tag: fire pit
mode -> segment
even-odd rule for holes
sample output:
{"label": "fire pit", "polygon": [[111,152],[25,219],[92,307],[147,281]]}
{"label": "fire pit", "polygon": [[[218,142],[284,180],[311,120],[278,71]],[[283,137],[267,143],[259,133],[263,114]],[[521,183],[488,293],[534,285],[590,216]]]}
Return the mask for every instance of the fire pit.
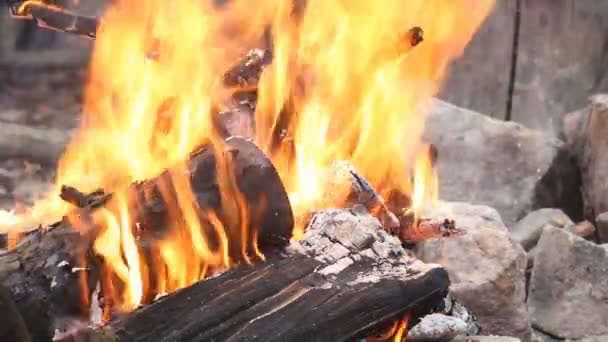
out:
{"label": "fire pit", "polygon": [[247,1],[195,2],[187,0],[168,3],[156,0],[143,2],[117,1],[102,18],[85,18],[38,1],[14,2],[12,14],[35,19],[42,25],[95,39],[82,125],[59,163],[56,190],[21,216],[12,216],[5,239],[17,245],[0,257],[0,275],[7,290],[2,301],[16,304],[5,311],[4,330],[15,339],[109,341],[304,341],[397,340],[429,312],[453,312],[446,297],[450,283],[447,273],[440,265],[422,263],[408,249],[426,239],[466,234],[448,219],[425,220],[421,210],[436,199],[435,149],[420,143],[426,102],[436,92],[449,62],[459,54],[491,8],[492,1],[475,1],[478,6],[468,8],[439,1],[391,1],[380,4],[331,1],[263,1],[253,9]]}

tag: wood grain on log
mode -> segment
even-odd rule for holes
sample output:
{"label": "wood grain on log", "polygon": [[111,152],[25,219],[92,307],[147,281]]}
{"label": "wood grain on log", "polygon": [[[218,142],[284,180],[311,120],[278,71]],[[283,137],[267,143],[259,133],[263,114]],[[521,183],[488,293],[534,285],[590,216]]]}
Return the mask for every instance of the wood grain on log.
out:
{"label": "wood grain on log", "polygon": [[349,341],[366,336],[369,331],[391,320],[403,317],[404,312],[414,310],[421,314],[441,304],[449,286],[447,272],[439,266],[427,265],[406,255],[398,240],[382,230],[378,221],[367,213],[350,210],[328,210],[315,215],[302,240],[292,244],[284,255],[271,255],[266,263],[239,267],[171,294],[148,306],[116,319],[104,328],[81,331],[82,336],[94,337],[101,341],[214,341]]}

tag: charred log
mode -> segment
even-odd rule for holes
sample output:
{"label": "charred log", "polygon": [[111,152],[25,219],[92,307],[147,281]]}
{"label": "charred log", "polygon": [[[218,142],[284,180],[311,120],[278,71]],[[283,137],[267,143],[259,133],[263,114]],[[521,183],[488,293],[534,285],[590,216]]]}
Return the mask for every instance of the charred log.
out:
{"label": "charred log", "polygon": [[[21,316],[33,341],[50,341],[55,328],[61,329],[63,319],[68,320],[86,319],[88,303],[85,302],[89,294],[81,292],[84,281],[92,287],[98,277],[94,269],[89,268],[90,257],[86,252],[88,246],[80,233],[64,223],[49,228],[46,232],[39,230],[32,234],[15,249],[0,256],[0,281],[8,290]],[[0,324],[0,330],[5,331],[16,328],[11,326],[11,320],[1,319]]]}
{"label": "charred log", "polygon": [[[257,240],[260,245],[267,247],[287,245],[291,237],[293,226],[293,215],[287,194],[273,165],[255,144],[242,138],[233,137],[226,140],[224,151],[218,151],[218,147],[207,145],[192,154],[185,168],[169,169],[157,177],[140,183],[132,184],[129,189],[130,212],[134,213],[133,222],[139,223],[140,235],[144,239],[151,235],[155,238],[165,233],[167,229],[176,218],[170,211],[179,202],[173,174],[179,172],[186,172],[199,209],[203,212],[213,211],[220,219],[226,228],[229,242],[233,248],[239,248],[243,242],[240,228],[231,226],[231,222],[241,214],[232,207],[246,205],[246,216],[249,225],[248,230],[252,235],[245,237],[250,241],[255,241],[253,234],[257,234]],[[232,200],[240,195],[244,198],[236,203]]]}
{"label": "charred log", "polygon": [[228,87],[253,88],[256,88],[264,67],[272,62],[272,54],[270,51],[259,49],[252,49],[232,68],[224,74],[224,85]]}
{"label": "charred log", "polygon": [[38,26],[44,28],[79,35],[91,39],[95,39],[98,26],[101,20],[96,17],[82,16],[68,11],[59,7],[36,1],[12,1],[11,6],[11,12],[13,16],[20,18],[27,18],[35,20]]}
{"label": "charred log", "polygon": [[[35,230],[16,248],[0,256],[0,282],[9,289],[15,303],[26,323],[29,332],[35,341],[50,340],[54,329],[63,327],[63,323],[81,319],[88,319],[91,294],[98,283],[102,262],[93,254],[91,245],[99,227],[79,226],[87,221],[87,215],[94,215],[95,206],[103,205],[110,210],[115,202],[109,195],[99,192],[85,194],[66,186],[62,196],[81,207],[63,221],[47,228]],[[213,147],[207,146],[192,154],[186,168],[198,206],[202,210],[214,210],[220,219],[224,220],[230,244],[236,246],[246,238],[257,240],[262,250],[269,250],[287,244],[292,234],[293,218],[289,201],[276,172],[270,162],[254,144],[243,139],[232,138],[227,140],[223,153],[229,155],[230,161],[218,176],[218,155]],[[176,205],[176,197],[171,195],[160,196],[161,189],[172,189],[171,173],[176,171],[170,169],[157,177],[141,183],[132,184],[128,190],[131,195],[131,212],[135,213],[133,222],[139,222],[144,229],[138,242],[143,251],[156,238],[163,236],[175,217],[170,214],[167,200]],[[251,236],[244,237],[233,230],[229,223],[237,216],[224,204],[241,193],[247,206]],[[218,182],[229,173],[234,174],[235,192],[221,193]],[[6,321],[1,321],[0,329],[8,329]],[[75,215],[81,216],[79,220],[74,220]],[[73,225],[79,221],[78,229]]]}
{"label": "charred log", "polygon": [[446,271],[438,266],[424,264],[407,256],[397,240],[382,230],[377,220],[366,213],[360,213],[350,210],[330,210],[316,215],[302,240],[291,245],[284,255],[271,255],[266,263],[240,267],[176,292],[150,305],[115,320],[103,328],[80,332],[83,336],[94,337],[104,341],[241,341],[348,341],[367,336],[370,331],[404,315],[406,311],[421,315],[441,304],[449,286],[449,281]]}

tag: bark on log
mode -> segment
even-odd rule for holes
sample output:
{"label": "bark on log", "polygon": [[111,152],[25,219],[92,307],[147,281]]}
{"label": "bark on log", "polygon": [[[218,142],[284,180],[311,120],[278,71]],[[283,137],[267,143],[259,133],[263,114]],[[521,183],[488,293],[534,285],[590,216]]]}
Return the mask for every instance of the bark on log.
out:
{"label": "bark on log", "polygon": [[398,240],[382,230],[378,221],[365,212],[356,212],[352,210],[329,210],[317,214],[311,222],[303,239],[291,245],[285,255],[272,255],[266,263],[240,267],[171,294],[150,305],[110,322],[107,327],[80,331],[80,336],[99,341],[265,341],[349,341],[366,336],[377,327],[403,316],[406,311],[414,312],[417,317],[440,305],[447,292],[449,281],[446,271],[438,266],[425,264],[406,255]]}
{"label": "bark on log", "polygon": [[[191,155],[186,170],[199,208],[203,210],[213,210],[224,224],[230,241],[229,250],[239,250],[243,239],[240,228],[230,226],[230,222],[240,215],[238,211],[232,210],[231,206],[226,206],[226,201],[237,194],[220,192],[229,190],[220,185],[223,177],[227,183],[227,187],[235,187],[244,197],[246,203],[239,203],[235,206],[247,204],[247,215],[250,234],[257,233],[257,241],[264,246],[285,246],[292,236],[293,223],[293,215],[287,194],[274,167],[264,154],[254,143],[239,137],[228,138],[223,153],[230,160],[226,170],[218,177],[218,160],[215,149],[210,145],[203,147]],[[164,233],[174,218],[170,212],[170,208],[178,203],[172,178],[173,169],[169,169],[157,177],[131,186],[129,190],[130,206],[134,222],[138,222],[142,231],[141,237],[146,238],[146,232],[154,234]],[[254,241],[253,235],[249,235],[247,241]]]}
{"label": "bark on log", "polygon": [[62,153],[69,140],[69,136],[66,132],[53,129],[43,129],[11,123],[2,122],[0,125],[0,159],[15,158],[26,158],[30,160],[44,164],[54,164]]}
{"label": "bark on log", "polygon": [[[0,256],[0,282],[9,289],[34,341],[49,341],[55,328],[61,328],[79,318],[89,315],[87,302],[99,278],[99,260],[91,253],[91,242],[97,231],[93,229],[81,233],[66,220],[49,228],[33,232],[15,249]],[[293,217],[287,196],[271,163],[253,143],[239,138],[231,138],[226,141],[225,153],[232,155],[231,171],[236,174],[236,184],[249,204],[250,232],[257,228],[257,240],[262,251],[287,244],[292,235]],[[159,196],[160,186],[171,186],[171,179],[168,171],[155,178],[141,183],[132,184],[129,190],[140,202],[131,208],[136,222],[140,222],[141,226],[148,229],[141,234],[140,245],[145,249],[145,244],[165,233],[170,217],[165,201],[173,199]],[[216,210],[220,219],[233,213],[222,206],[226,201],[227,192],[220,194],[216,174],[216,157],[212,148],[204,148],[193,154],[188,163],[191,182],[199,207]],[[240,247],[241,235],[226,226],[230,246]],[[86,207],[77,211],[82,217],[91,214],[91,207]],[[107,207],[111,209],[113,200],[93,194],[103,199]],[[0,331],[4,326],[6,320],[0,320]],[[80,286],[85,279],[87,287]]]}

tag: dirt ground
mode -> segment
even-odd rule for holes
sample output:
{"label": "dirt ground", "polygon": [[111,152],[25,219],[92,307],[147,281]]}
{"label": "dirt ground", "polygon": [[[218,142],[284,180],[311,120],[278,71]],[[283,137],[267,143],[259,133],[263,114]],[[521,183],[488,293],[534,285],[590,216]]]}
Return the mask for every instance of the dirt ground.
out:
{"label": "dirt ground", "polygon": [[[52,128],[64,130],[71,130],[77,126],[82,104],[83,92],[83,87],[86,77],[86,67],[77,68],[35,69],[26,69],[10,67],[1,67],[0,72],[0,125],[5,122],[33,126],[40,128]],[[0,160],[0,209],[10,209],[31,204],[35,198],[46,191],[52,183],[55,169],[55,165],[39,165],[24,158],[18,159]]]}

